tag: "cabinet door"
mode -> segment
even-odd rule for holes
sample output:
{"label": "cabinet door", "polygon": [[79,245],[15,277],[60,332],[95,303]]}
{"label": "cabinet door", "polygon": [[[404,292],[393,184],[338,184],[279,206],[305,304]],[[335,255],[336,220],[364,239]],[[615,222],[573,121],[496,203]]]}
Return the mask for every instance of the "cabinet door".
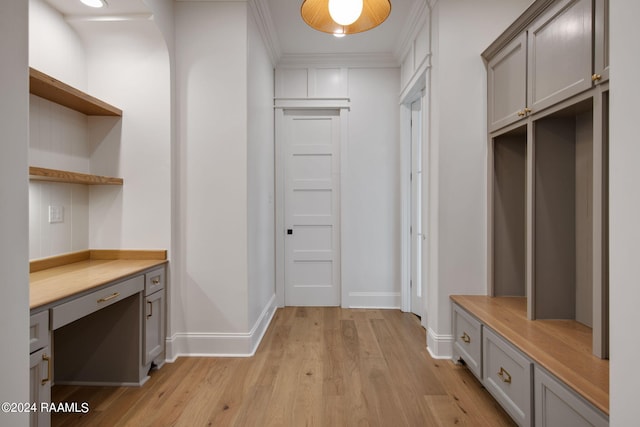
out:
{"label": "cabinet door", "polygon": [[165,337],[164,326],[164,289],[145,298],[145,330],[144,364],[147,365],[164,352]]}
{"label": "cabinet door", "polygon": [[40,411],[41,406],[41,402],[45,402],[49,403],[51,399],[51,370],[52,364],[50,358],[51,354],[48,346],[30,354],[30,402],[35,403],[38,410],[35,412],[30,412],[30,427],[44,427],[50,425],[50,413],[45,411]]}
{"label": "cabinet door", "polygon": [[555,426],[572,427],[605,427],[609,425],[607,417],[598,411],[547,373],[536,366],[534,375],[535,379],[535,427],[551,427]]}
{"label": "cabinet door", "polygon": [[534,113],[590,88],[592,84],[591,76],[592,66],[592,0],[564,0],[553,6],[533,23],[528,32],[528,106]]}
{"label": "cabinet door", "polygon": [[488,106],[489,130],[494,131],[524,117],[524,110],[526,106],[526,91],[527,87],[526,80],[526,34],[523,33],[506,46],[489,62],[487,67],[488,79]]}
{"label": "cabinet door", "polygon": [[609,0],[595,0],[595,35],[594,39],[595,43],[594,50],[594,74],[593,78],[596,83],[601,83],[609,80]]}

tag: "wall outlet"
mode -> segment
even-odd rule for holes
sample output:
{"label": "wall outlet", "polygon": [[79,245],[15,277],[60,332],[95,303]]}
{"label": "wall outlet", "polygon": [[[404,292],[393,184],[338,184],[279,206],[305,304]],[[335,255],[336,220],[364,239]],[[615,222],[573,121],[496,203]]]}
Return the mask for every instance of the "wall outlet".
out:
{"label": "wall outlet", "polygon": [[62,206],[58,206],[50,205],[49,208],[49,223],[60,223],[64,222],[64,207]]}

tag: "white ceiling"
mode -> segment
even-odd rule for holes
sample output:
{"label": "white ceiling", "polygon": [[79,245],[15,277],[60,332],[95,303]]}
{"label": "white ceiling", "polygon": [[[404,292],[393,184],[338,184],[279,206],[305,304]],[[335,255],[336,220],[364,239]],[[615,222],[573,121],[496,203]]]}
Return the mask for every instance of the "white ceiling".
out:
{"label": "white ceiling", "polygon": [[[301,0],[257,0],[267,10],[271,20],[273,32],[272,38],[280,55],[334,55],[363,54],[398,55],[407,34],[406,26],[411,22],[412,15],[425,0],[392,0],[392,9],[389,18],[378,27],[364,33],[350,35],[340,39],[312,29],[305,24],[300,15]],[[142,0],[107,0],[108,8],[93,9],[83,5],[79,0],[45,0],[64,15],[73,16],[115,16],[149,14],[149,9]]]}

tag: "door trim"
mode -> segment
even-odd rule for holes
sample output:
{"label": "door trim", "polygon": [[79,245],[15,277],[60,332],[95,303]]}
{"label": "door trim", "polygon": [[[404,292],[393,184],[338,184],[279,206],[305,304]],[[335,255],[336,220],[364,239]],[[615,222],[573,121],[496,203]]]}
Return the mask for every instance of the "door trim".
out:
{"label": "door trim", "polygon": [[410,286],[411,270],[411,240],[410,236],[411,216],[411,184],[409,179],[411,171],[411,106],[413,102],[422,99],[422,146],[423,156],[422,197],[423,233],[427,239],[423,241],[422,256],[422,292],[423,306],[421,324],[427,329],[427,301],[429,297],[429,280],[430,275],[428,243],[430,237],[429,220],[425,221],[425,217],[429,212],[429,156],[428,132],[429,126],[428,95],[427,90],[430,67],[427,67],[415,81],[412,87],[401,100],[400,107],[401,168],[400,184],[401,192],[401,235],[400,239],[401,257],[401,311],[406,312],[411,312],[411,290]]}
{"label": "door trim", "polygon": [[[285,149],[285,112],[309,110],[326,110],[339,111],[340,127],[340,204],[338,216],[339,223],[342,224],[342,211],[346,197],[346,190],[342,180],[347,162],[348,115],[350,100],[345,98],[325,99],[310,99],[298,100],[294,103],[286,102],[288,100],[275,100],[274,110],[275,120],[275,265],[276,306],[285,307],[285,264],[286,260],[285,247],[286,232],[284,195],[285,191],[285,161],[284,157]],[[340,279],[341,289],[341,306],[344,308],[348,293],[345,285]],[[343,277],[342,251],[339,251],[340,266],[339,275]],[[339,245],[342,249],[342,239],[343,233],[339,231],[340,239]]]}

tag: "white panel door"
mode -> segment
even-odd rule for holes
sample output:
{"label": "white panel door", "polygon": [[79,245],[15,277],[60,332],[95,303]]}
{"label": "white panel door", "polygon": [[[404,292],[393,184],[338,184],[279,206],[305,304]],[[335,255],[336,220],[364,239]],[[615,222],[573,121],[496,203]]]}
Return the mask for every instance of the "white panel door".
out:
{"label": "white panel door", "polygon": [[339,224],[339,149],[340,127],[339,111],[297,111],[285,111],[284,177],[285,265],[285,304],[289,306],[339,306],[341,302],[340,281]]}

